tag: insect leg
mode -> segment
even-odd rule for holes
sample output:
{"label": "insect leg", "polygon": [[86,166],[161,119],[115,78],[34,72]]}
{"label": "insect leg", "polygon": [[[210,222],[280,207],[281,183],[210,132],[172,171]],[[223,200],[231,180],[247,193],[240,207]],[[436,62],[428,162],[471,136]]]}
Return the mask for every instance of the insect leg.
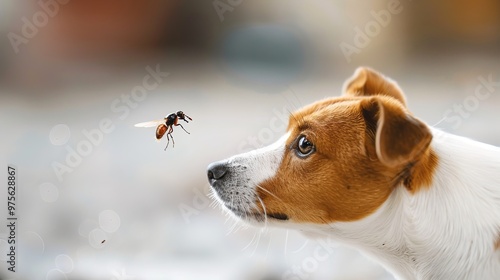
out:
{"label": "insect leg", "polygon": [[170,142],[171,139],[173,144],[172,148],[173,147],[174,149],[175,145],[175,142],[172,134],[168,134],[167,137],[169,137],[168,140],[167,145],[165,149],[165,151],[168,146]]}
{"label": "insect leg", "polygon": [[179,124],[175,124],[175,126],[180,126],[187,134],[191,134],[186,130],[185,130],[183,126],[181,125],[183,124],[177,123]]}
{"label": "insect leg", "polygon": [[164,150],[165,152],[168,147],[170,140],[169,135],[170,137],[170,134],[166,134],[167,142],[166,146]]}

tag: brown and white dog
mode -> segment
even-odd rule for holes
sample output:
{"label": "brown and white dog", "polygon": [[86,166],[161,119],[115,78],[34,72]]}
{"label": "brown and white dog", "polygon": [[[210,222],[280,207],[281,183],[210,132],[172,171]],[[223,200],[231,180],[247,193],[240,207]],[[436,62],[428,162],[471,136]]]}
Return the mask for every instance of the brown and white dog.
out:
{"label": "brown and white dog", "polygon": [[381,263],[399,279],[500,279],[500,148],[441,132],[425,124],[408,111],[404,95],[395,82],[368,68],[359,68],[345,84],[342,96],[319,101],[301,109],[290,116],[287,133],[273,145],[210,164],[208,168],[208,178],[218,201],[235,216],[251,224],[261,225],[265,223],[297,229],[313,237],[329,237],[356,248]]}

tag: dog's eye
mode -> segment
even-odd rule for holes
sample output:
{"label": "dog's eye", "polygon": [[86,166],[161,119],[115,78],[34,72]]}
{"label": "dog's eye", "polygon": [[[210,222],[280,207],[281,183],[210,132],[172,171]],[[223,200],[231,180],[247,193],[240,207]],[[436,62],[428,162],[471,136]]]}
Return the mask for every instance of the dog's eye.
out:
{"label": "dog's eye", "polygon": [[315,148],[313,144],[304,136],[303,135],[298,138],[296,150],[298,156],[302,158],[304,158],[308,156],[314,152]]}

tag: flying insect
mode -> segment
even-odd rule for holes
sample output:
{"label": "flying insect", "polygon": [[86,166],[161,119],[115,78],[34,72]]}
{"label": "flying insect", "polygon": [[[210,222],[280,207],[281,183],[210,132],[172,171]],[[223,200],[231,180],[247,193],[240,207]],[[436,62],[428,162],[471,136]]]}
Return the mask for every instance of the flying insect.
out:
{"label": "flying insect", "polygon": [[166,151],[171,139],[173,143],[173,147],[175,146],[175,142],[172,134],[174,126],[179,126],[188,134],[190,134],[182,125],[178,120],[182,120],[189,124],[188,120],[192,121],[192,118],[187,115],[181,111],[177,111],[176,113],[173,113],[167,116],[162,120],[158,120],[146,122],[135,124],[135,127],[152,127],[156,126],[156,139],[159,141],[165,134],[167,139],[167,144],[164,150]]}

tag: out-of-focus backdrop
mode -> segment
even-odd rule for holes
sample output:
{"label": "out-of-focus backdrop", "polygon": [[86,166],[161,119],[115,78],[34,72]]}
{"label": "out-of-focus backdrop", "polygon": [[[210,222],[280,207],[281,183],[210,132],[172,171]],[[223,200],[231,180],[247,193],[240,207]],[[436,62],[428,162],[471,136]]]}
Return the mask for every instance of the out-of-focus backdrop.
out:
{"label": "out-of-focus backdrop", "polygon": [[[211,204],[205,169],[210,162],[272,143],[284,132],[289,112],[321,98],[339,95],[343,81],[360,65],[371,66],[396,80],[406,93],[410,109],[430,125],[494,145],[500,145],[500,2],[493,0],[466,1],[354,0],[251,0],[176,1],[70,0],[46,0],[32,1],[0,0],[0,111],[1,137],[0,156],[3,170],[0,174],[0,279],[215,279],[219,280],[290,279],[393,279],[384,269],[350,249],[308,240],[295,231],[246,227],[236,223]],[[175,146],[163,151],[166,142],[155,143],[154,128],[134,128],[135,123],[161,118],[178,110],[182,110],[194,119],[184,126],[191,134],[175,129]],[[15,205],[16,229],[15,272],[11,272],[10,230],[6,227],[8,217],[7,168],[15,166],[17,183]]]}

